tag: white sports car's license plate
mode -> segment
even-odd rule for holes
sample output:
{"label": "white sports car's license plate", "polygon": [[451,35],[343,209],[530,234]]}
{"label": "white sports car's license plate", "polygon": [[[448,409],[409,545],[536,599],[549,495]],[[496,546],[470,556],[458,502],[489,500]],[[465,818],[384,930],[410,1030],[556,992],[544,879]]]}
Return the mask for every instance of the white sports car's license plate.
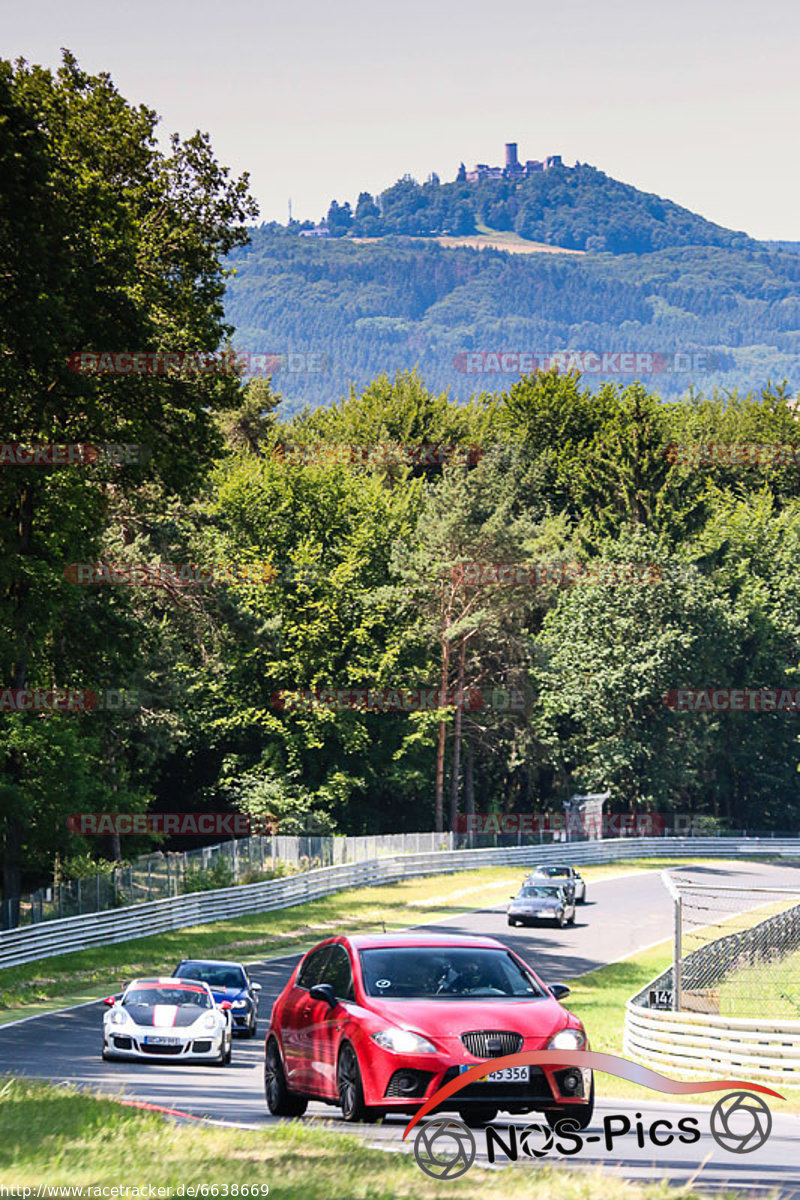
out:
{"label": "white sports car's license plate", "polygon": [[[526,1065],[507,1068],[491,1072],[487,1075],[480,1078],[477,1082],[489,1082],[494,1083],[499,1082],[510,1083],[529,1082],[530,1076],[530,1067]],[[461,1071],[462,1073],[469,1069],[469,1065],[461,1065]]]}
{"label": "white sports car's license plate", "polygon": [[148,1045],[153,1045],[176,1046],[181,1045],[181,1039],[173,1037],[145,1036],[144,1043]]}

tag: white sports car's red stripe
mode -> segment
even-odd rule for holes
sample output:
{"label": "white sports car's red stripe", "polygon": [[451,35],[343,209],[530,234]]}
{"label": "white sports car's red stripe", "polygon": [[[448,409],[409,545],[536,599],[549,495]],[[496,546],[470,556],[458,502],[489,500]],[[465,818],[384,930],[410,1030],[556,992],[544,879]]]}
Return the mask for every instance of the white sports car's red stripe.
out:
{"label": "white sports car's red stripe", "polygon": [[178,1005],[153,1005],[153,1025],[161,1027],[170,1027],[174,1025],[177,1017],[178,1009]]}

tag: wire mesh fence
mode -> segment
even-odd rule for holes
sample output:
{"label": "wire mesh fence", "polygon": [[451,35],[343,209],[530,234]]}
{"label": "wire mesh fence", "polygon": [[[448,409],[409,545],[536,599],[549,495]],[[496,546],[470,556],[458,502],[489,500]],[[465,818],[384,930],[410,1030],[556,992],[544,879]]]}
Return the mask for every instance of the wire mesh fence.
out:
{"label": "wire mesh fence", "polygon": [[71,917],[199,891],[256,882],[321,867],[365,861],[399,853],[420,853],[453,848],[453,835],[425,832],[354,837],[306,835],[250,836],[179,853],[157,852],[84,878],[64,880],[22,896],[18,902],[6,902],[0,926],[7,929],[65,917]]}
{"label": "wire mesh fence", "polygon": [[671,875],[668,880],[674,907],[674,934],[673,967],[650,986],[647,999],[649,1006],[737,1018],[757,1015],[770,1020],[800,1020],[800,889],[700,884],[685,877]]}
{"label": "wire mesh fence", "polygon": [[[422,853],[440,850],[501,848],[505,847],[562,844],[567,862],[572,844],[585,844],[586,837],[574,837],[569,831],[528,834],[518,831],[511,833],[418,832],[360,836],[328,835],[284,835],[244,837],[179,853],[159,851],[88,877],[57,882],[0,905],[0,928],[9,929],[64,917],[71,917],[183,894],[244,883],[250,883],[320,867],[359,862],[404,853]],[[777,841],[783,834],[716,830],[715,837]],[[668,827],[658,836],[669,837],[675,832]],[[784,836],[798,837],[797,829]]]}

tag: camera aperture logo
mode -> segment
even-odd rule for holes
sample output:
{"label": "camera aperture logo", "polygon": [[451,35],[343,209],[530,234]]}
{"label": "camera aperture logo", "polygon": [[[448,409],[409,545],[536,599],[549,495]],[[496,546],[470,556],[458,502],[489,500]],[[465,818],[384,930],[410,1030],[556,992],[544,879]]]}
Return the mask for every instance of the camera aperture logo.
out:
{"label": "camera aperture logo", "polygon": [[474,1162],[476,1151],[476,1140],[469,1128],[459,1119],[446,1117],[435,1117],[419,1128],[413,1149],[417,1163],[426,1174],[438,1179],[455,1179],[466,1173]]}
{"label": "camera aperture logo", "polygon": [[[701,1141],[701,1116],[643,1118],[643,1114],[608,1113],[595,1123],[577,1109],[572,1116],[566,1104],[560,1119],[505,1126],[488,1124],[482,1132],[485,1156],[490,1165],[501,1159],[517,1162],[521,1155],[537,1161],[552,1153],[572,1157],[592,1143],[612,1154],[623,1150],[619,1140],[634,1137],[639,1149],[667,1147],[677,1141],[688,1146]],[[493,1068],[527,1064],[569,1065],[602,1071],[674,1096],[736,1088],[716,1102],[709,1118],[709,1133],[720,1148],[734,1154],[749,1154],[761,1148],[771,1135],[772,1115],[760,1092],[782,1099],[782,1095],[763,1085],[730,1079],[685,1084],[614,1055],[585,1051],[540,1051],[522,1052],[492,1060]],[[436,1179],[455,1179],[468,1172],[479,1150],[475,1134],[459,1118],[436,1115],[418,1126],[413,1147],[416,1162],[425,1173]],[[405,1129],[404,1139],[423,1117],[485,1072],[485,1064],[478,1064],[438,1090],[420,1109]]]}

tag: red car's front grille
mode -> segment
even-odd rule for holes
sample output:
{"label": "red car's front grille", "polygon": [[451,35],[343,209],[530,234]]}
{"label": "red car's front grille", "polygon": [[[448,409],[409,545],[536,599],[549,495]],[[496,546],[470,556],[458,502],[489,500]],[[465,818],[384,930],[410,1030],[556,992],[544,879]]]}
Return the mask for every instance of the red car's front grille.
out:
{"label": "red car's front grille", "polygon": [[461,1040],[467,1051],[479,1059],[495,1058],[518,1052],[523,1047],[523,1035],[509,1031],[497,1031],[485,1030],[465,1033],[461,1035]]}

